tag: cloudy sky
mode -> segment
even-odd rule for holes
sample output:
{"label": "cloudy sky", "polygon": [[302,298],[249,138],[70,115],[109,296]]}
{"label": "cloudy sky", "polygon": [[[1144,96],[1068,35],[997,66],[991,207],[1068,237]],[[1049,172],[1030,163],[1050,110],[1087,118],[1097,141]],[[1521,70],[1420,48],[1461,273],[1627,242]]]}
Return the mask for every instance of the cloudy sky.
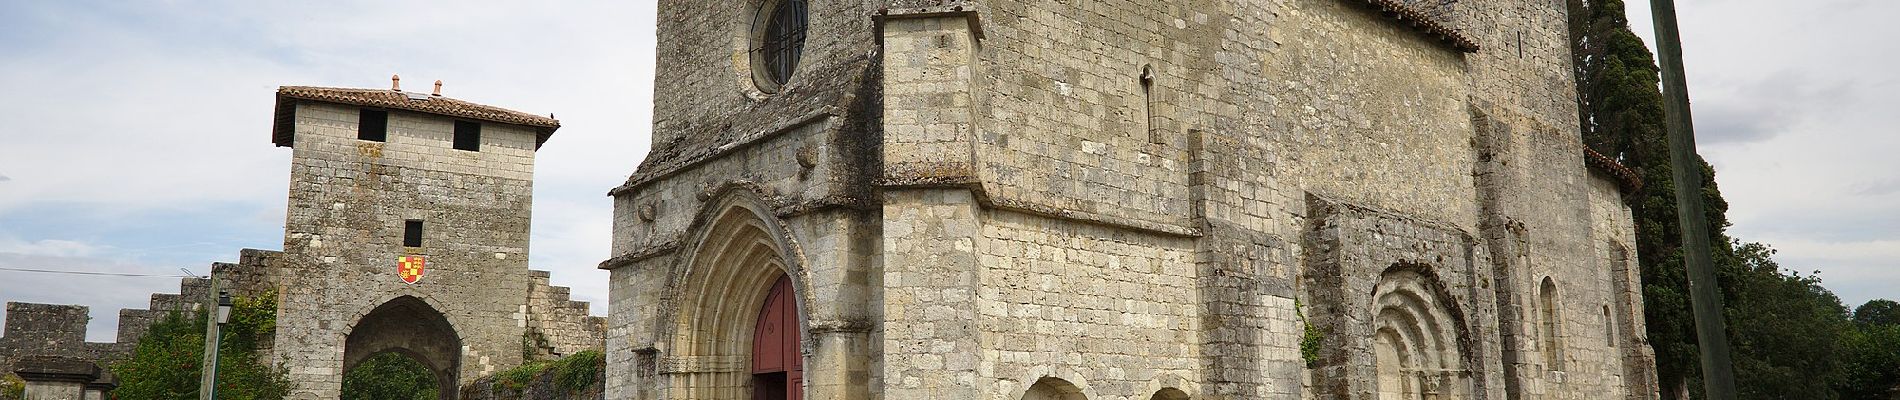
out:
{"label": "cloudy sky", "polygon": [[[279,84],[384,88],[390,74],[401,74],[414,90],[440,78],[449,96],[536,113],[555,113],[565,125],[538,154],[531,263],[604,314],[606,274],[592,267],[607,257],[610,205],[604,193],[630,173],[647,149],[655,16],[652,2],[490,2],[422,3],[347,1],[277,3],[249,1],[0,1],[0,267],[176,275],[181,267],[202,275],[213,261],[235,261],[238,248],[280,249],[290,150],[270,145],[272,94]],[[1900,158],[1885,154],[1900,148],[1900,109],[1893,70],[1900,28],[1880,18],[1900,13],[1900,1],[1683,0],[1680,8],[1703,153],[1716,163],[1738,237],[1776,245],[1783,265],[1820,274],[1851,306],[1871,298],[1900,296],[1900,203]],[[0,300],[91,305],[91,340],[111,340],[119,308],[142,307],[149,292],[176,292],[176,277],[93,277],[0,271]],[[1647,21],[1646,4],[1634,0],[1632,20]]]}

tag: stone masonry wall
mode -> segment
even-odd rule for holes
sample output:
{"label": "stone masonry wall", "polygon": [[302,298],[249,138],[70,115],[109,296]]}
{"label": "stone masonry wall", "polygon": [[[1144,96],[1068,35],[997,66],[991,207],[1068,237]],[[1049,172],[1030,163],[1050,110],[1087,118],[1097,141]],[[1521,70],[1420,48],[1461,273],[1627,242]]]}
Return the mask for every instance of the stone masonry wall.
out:
{"label": "stone masonry wall", "polygon": [[1648,342],[1641,284],[1641,272],[1638,267],[1634,248],[1635,228],[1633,215],[1617,182],[1608,176],[1593,173],[1589,190],[1593,238],[1600,270],[1607,275],[1609,304],[1603,308],[1605,321],[1599,321],[1606,332],[1606,346],[1614,347],[1618,353],[1606,354],[1605,358],[1621,358],[1620,365],[1607,366],[1621,370],[1605,372],[1619,378],[1627,389],[1623,397],[1632,400],[1653,398],[1657,385],[1654,350]]}
{"label": "stone masonry wall", "polygon": [[980,239],[974,243],[978,267],[977,324],[983,345],[980,361],[986,365],[976,386],[986,391],[979,398],[1014,399],[1038,379],[1050,375],[1088,388],[1092,397],[1145,399],[1164,387],[1198,391],[1193,382],[1204,381],[1198,343],[1203,322],[1197,315],[1198,296],[1192,239],[1143,233],[1007,211],[992,211],[981,214]]}
{"label": "stone masonry wall", "polygon": [[[0,336],[0,375],[11,374],[15,367],[15,362],[25,357],[42,355],[81,356],[88,355],[90,349],[106,344],[85,342],[86,324],[89,319],[87,306],[7,302],[5,334]],[[91,361],[98,358],[83,358]]]}
{"label": "stone masonry wall", "polygon": [[531,270],[530,275],[530,291],[521,312],[526,315],[524,345],[532,345],[535,359],[554,359],[584,351],[602,349],[606,323],[605,318],[589,315],[589,303],[571,300],[569,288],[549,285],[550,275],[549,271]]}

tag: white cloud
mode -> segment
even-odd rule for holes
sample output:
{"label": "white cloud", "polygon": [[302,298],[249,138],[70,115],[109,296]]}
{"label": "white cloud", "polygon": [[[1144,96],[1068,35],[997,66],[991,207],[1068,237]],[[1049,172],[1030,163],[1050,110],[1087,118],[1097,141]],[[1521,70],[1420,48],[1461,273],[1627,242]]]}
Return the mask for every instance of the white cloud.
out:
{"label": "white cloud", "polygon": [[[151,293],[179,293],[180,277],[126,277],[74,275],[0,270],[0,297],[6,301],[53,304],[88,305],[91,318],[88,324],[87,341],[98,342],[116,342],[118,311],[125,308],[147,308]],[[181,274],[174,268],[109,259],[81,256],[24,254],[0,251],[0,268],[19,269],[43,269],[67,271],[91,271],[159,275],[176,275]]]}
{"label": "white cloud", "polygon": [[24,256],[79,257],[86,257],[95,254],[100,247],[85,243],[67,240],[44,239],[31,242],[22,241],[17,239],[0,237],[0,254],[8,254]]}
{"label": "white cloud", "polygon": [[[1766,0],[1685,0],[1676,2],[1701,154],[1717,167],[1717,181],[1730,206],[1731,234],[1742,240],[1765,242],[1780,250],[1776,257],[1784,267],[1800,271],[1820,270],[1826,284],[1851,307],[1867,299],[1900,297],[1900,273],[1893,261],[1900,255],[1900,212],[1890,195],[1900,189],[1900,161],[1889,153],[1900,145],[1892,127],[1900,125],[1900,99],[1876,94],[1900,90],[1900,80],[1890,74],[1891,65],[1900,64],[1900,53],[1867,50],[1889,48],[1892,37],[1900,37],[1900,25],[1888,23],[1884,17],[1900,11],[1900,2],[1840,0],[1793,2]],[[1627,2],[1632,28],[1649,43],[1655,43],[1648,0]]]}
{"label": "white cloud", "polygon": [[[630,175],[648,147],[656,3],[648,2],[426,4],[365,1],[278,3],[227,1],[216,4],[151,3],[117,4],[0,2],[0,75],[0,163],[10,178],[0,193],[0,219],[56,211],[36,219],[147,222],[149,217],[212,204],[244,204],[219,218],[252,232],[282,229],[290,149],[273,148],[268,139],[273,91],[280,85],[384,87],[390,74],[403,74],[411,90],[440,78],[448,96],[540,114],[556,113],[565,125],[537,154],[533,267],[552,271],[555,284],[572,286],[575,299],[595,302],[596,314],[605,313],[606,273],[594,267],[608,256],[611,205],[604,193]],[[176,272],[178,264],[199,266],[235,257],[237,250],[218,243],[273,243],[280,238],[232,238],[226,233],[181,230],[163,239],[115,237],[119,232],[70,224],[54,234],[45,227],[14,224],[0,229],[0,264],[52,269]],[[98,281],[107,287],[71,290],[69,278],[12,274],[0,276],[0,300],[92,305],[96,338],[110,338],[118,307],[142,307],[149,293],[177,291],[175,279],[125,278]]]}

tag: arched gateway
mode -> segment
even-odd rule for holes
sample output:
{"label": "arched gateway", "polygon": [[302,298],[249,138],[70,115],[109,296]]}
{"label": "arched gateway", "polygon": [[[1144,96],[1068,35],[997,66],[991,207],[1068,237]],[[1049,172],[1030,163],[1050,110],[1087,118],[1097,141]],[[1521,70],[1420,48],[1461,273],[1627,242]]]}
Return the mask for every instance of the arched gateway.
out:
{"label": "arched gateway", "polygon": [[346,339],[343,370],[348,371],[375,355],[387,352],[395,352],[414,359],[427,367],[434,376],[441,399],[454,399],[456,391],[462,344],[454,328],[442,314],[422,300],[412,296],[401,296],[382,304],[361,318],[352,328]]}

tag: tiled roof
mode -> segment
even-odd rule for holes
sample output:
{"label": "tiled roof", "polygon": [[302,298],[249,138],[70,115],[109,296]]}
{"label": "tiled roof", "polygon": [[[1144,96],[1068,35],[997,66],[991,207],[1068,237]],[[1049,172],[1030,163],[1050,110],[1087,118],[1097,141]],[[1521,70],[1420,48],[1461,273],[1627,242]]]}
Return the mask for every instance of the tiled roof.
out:
{"label": "tiled roof", "polygon": [[1615,178],[1627,195],[1633,195],[1642,189],[1644,183],[1639,175],[1634,171],[1612,159],[1586,147],[1585,149],[1587,165]]}
{"label": "tiled roof", "polygon": [[1421,32],[1435,37],[1462,52],[1471,53],[1479,50],[1479,46],[1476,41],[1450,26],[1439,18],[1425,12],[1411,5],[1406,4],[1401,0],[1356,0],[1363,1],[1376,8],[1384,14]]}
{"label": "tiled roof", "polygon": [[295,103],[309,101],[403,110],[499,123],[527,126],[537,130],[537,147],[548,139],[560,126],[559,121],[547,116],[542,116],[435,95],[376,89],[336,88],[301,86],[286,86],[278,88],[277,97],[277,121],[273,133],[273,141],[279,146],[290,146],[292,131],[290,124]]}

